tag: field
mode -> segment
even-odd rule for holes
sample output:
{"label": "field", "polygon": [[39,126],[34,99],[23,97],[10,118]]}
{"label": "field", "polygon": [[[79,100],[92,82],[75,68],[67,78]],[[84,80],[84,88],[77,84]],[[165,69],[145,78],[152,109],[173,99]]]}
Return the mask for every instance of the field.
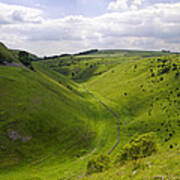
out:
{"label": "field", "polygon": [[[179,86],[180,76],[180,55],[162,52],[135,51],[125,50],[104,50],[86,55],[71,55],[54,59],[35,61],[31,62],[31,69],[24,66],[18,61],[17,52],[10,51],[2,45],[0,53],[2,59],[7,56],[20,65],[19,67],[13,67],[6,65],[0,65],[0,133],[1,137],[0,144],[0,179],[7,180],[31,180],[84,179],[166,179],[180,179],[180,174],[179,170],[180,164],[179,156],[180,150],[180,110],[180,90]],[[141,158],[136,161],[131,160],[122,165],[114,164],[118,154],[126,143],[136,135],[143,134],[153,132],[157,135],[158,148],[157,152],[145,158]],[[109,156],[111,160],[112,167],[100,173],[94,173],[87,176],[87,165],[89,161],[100,154],[107,154],[117,142],[119,134],[121,140]]]}

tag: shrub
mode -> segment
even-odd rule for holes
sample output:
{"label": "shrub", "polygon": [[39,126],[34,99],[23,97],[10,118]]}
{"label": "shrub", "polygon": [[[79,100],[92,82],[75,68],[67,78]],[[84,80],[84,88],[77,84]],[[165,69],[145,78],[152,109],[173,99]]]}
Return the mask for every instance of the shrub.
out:
{"label": "shrub", "polygon": [[170,66],[167,66],[158,70],[158,75],[161,75],[169,72],[170,70]]}
{"label": "shrub", "polygon": [[139,159],[137,160],[132,161],[132,171],[134,171],[140,169],[144,170],[144,169],[148,168],[148,165],[144,163],[144,162]]}
{"label": "shrub", "polygon": [[134,138],[128,143],[123,147],[120,153],[117,157],[117,161],[123,162],[127,160],[137,160],[137,159],[146,157],[151,155],[152,153],[157,151],[157,146],[155,138],[155,134],[152,132],[144,134],[138,136]]}
{"label": "shrub", "polygon": [[81,149],[83,150],[80,150],[78,154],[75,156],[80,157],[86,154],[87,152],[87,150],[85,149]]}
{"label": "shrub", "polygon": [[22,63],[27,66],[30,65],[31,61],[30,62],[29,54],[28,53],[24,51],[20,51],[19,54],[19,59],[21,62]]}
{"label": "shrub", "polygon": [[95,158],[88,161],[87,170],[87,174],[97,173],[98,172],[102,172],[108,169],[109,167],[110,169],[110,166],[111,162],[109,157],[108,155],[104,155],[102,154],[95,157]]}

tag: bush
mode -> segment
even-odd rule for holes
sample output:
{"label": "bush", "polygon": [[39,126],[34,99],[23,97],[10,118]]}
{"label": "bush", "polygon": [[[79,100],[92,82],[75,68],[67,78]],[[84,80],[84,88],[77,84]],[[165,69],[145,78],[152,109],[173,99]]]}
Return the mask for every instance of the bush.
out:
{"label": "bush", "polygon": [[9,52],[5,54],[4,52],[4,54],[0,52],[0,63],[2,63],[6,61],[10,63],[13,61],[13,57],[12,56]]}
{"label": "bush", "polygon": [[20,51],[19,54],[19,58],[20,62],[24,64],[25,66],[29,66],[31,63],[31,59],[30,61],[29,54],[28,53],[24,51]]}
{"label": "bush", "polygon": [[152,155],[152,153],[156,152],[157,150],[157,144],[155,138],[155,134],[152,132],[144,134],[138,136],[134,138],[128,143],[123,147],[119,155],[117,156],[117,160],[115,161],[122,162],[123,162],[127,160],[137,160],[137,159],[146,157]]}
{"label": "bush", "polygon": [[98,172],[102,172],[110,168],[110,167],[111,162],[109,157],[108,155],[104,155],[102,154],[95,157],[95,158],[88,161],[87,170],[87,174],[97,173]]}
{"label": "bush", "polygon": [[86,154],[87,152],[87,150],[85,149],[81,149],[83,150],[80,150],[78,154],[75,156],[80,157]]}

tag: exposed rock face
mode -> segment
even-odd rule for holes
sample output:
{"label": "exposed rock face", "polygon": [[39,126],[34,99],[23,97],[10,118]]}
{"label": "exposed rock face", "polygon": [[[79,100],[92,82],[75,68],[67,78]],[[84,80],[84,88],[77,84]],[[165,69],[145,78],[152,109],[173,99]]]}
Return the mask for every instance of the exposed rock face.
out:
{"label": "exposed rock face", "polygon": [[21,65],[16,62],[9,62],[5,61],[2,63],[6,66],[14,67],[18,67],[21,68],[23,66]]}
{"label": "exposed rock face", "polygon": [[21,137],[18,132],[17,132],[13,130],[8,130],[7,132],[8,136],[11,140],[15,141],[21,138]]}
{"label": "exposed rock face", "polygon": [[8,137],[13,141],[15,141],[21,139],[22,142],[26,142],[31,140],[33,138],[30,136],[21,136],[17,131],[13,130],[8,130],[7,133]]}

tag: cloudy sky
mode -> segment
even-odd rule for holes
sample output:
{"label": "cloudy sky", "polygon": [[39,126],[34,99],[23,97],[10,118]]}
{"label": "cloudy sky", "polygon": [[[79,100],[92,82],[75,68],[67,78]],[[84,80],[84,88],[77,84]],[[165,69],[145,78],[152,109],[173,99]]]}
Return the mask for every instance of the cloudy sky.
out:
{"label": "cloudy sky", "polygon": [[41,56],[75,52],[81,51],[93,48],[106,49],[133,49],[156,50],[166,49],[174,51],[180,51],[180,0],[0,0],[0,41],[1,41],[11,48],[17,48],[24,49]]}

